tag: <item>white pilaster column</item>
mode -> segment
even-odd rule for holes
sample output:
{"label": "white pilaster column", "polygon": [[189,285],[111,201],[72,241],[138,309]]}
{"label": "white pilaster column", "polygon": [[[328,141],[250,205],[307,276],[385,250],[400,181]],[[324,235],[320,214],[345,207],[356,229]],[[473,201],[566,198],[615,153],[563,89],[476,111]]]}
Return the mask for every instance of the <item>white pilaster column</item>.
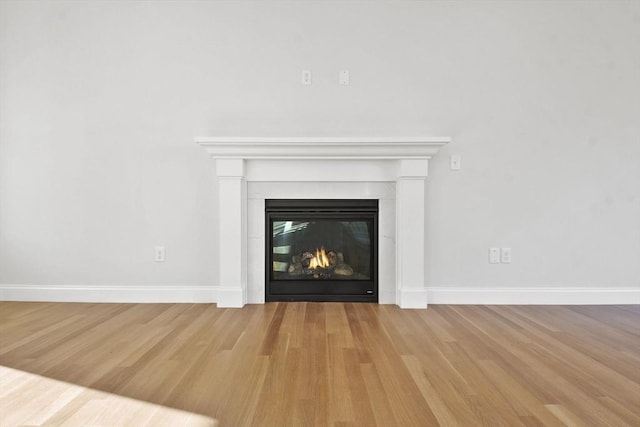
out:
{"label": "white pilaster column", "polygon": [[245,164],[244,159],[216,159],[216,165],[219,188],[219,207],[219,286],[217,294],[217,307],[243,307],[247,300],[247,218],[246,195]]}
{"label": "white pilaster column", "polygon": [[402,308],[427,308],[427,292],[425,288],[425,190],[425,181],[428,171],[428,159],[407,159],[399,161],[398,176],[396,184],[396,303]]}

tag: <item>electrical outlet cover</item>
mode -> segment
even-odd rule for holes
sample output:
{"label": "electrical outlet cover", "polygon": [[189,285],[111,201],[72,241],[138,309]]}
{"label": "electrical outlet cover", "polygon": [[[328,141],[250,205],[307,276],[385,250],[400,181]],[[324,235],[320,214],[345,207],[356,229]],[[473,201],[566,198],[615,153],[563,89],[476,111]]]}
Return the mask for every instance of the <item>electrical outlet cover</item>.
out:
{"label": "electrical outlet cover", "polygon": [[301,81],[302,85],[311,85],[312,83],[312,75],[311,70],[303,70],[301,76]]}
{"label": "electrical outlet cover", "polygon": [[156,246],[155,249],[155,261],[158,262],[164,262],[165,260],[165,247],[163,246]]}
{"label": "electrical outlet cover", "polygon": [[511,263],[511,248],[501,248],[501,263],[503,263],[507,264]]}
{"label": "electrical outlet cover", "polygon": [[497,264],[500,263],[500,248],[494,248],[489,248],[489,263],[493,264]]}
{"label": "electrical outlet cover", "polygon": [[456,171],[460,170],[461,168],[461,159],[460,155],[451,155],[450,160],[450,169]]}

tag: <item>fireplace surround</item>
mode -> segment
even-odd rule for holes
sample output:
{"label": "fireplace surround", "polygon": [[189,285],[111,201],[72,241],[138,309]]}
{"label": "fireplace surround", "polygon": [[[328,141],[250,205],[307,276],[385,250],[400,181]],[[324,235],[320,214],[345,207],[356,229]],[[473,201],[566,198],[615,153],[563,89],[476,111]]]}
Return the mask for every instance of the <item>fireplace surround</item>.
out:
{"label": "fireplace surround", "polygon": [[378,282],[378,302],[386,304],[396,304],[403,308],[427,308],[424,267],[425,181],[428,174],[428,161],[444,145],[449,142],[450,138],[404,137],[400,138],[358,137],[294,137],[200,137],[195,139],[215,160],[220,248],[216,265],[219,272],[219,284],[216,289],[216,300],[219,307],[241,307],[248,303],[262,303],[266,302],[265,263],[266,248],[265,233],[265,201],[271,199],[374,199],[379,201]]}

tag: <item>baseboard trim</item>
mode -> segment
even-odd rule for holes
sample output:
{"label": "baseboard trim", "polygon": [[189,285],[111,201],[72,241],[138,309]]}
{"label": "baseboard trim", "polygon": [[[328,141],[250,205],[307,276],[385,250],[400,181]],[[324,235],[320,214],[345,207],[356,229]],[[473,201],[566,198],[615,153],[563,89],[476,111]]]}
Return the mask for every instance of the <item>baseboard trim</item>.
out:
{"label": "baseboard trim", "polygon": [[[631,304],[640,305],[640,288],[476,288],[454,287],[431,287],[423,290],[406,290],[401,293],[398,305],[404,308],[424,308],[423,301],[429,304],[521,305],[598,305]],[[225,296],[233,296],[233,301],[226,301],[228,306],[241,306],[237,295],[227,295],[226,288],[215,286],[97,286],[93,287],[70,285],[16,285],[0,284],[0,301],[15,301],[117,303],[215,303]]]}
{"label": "baseboard trim", "polygon": [[493,305],[605,305],[640,304],[640,288],[529,288],[471,288],[449,287],[431,287],[427,289],[427,304],[460,304]]}
{"label": "baseboard trim", "polygon": [[178,286],[88,286],[66,285],[14,285],[0,284],[0,301],[67,302],[114,303],[216,303],[217,287],[213,286],[194,286],[190,285]]}

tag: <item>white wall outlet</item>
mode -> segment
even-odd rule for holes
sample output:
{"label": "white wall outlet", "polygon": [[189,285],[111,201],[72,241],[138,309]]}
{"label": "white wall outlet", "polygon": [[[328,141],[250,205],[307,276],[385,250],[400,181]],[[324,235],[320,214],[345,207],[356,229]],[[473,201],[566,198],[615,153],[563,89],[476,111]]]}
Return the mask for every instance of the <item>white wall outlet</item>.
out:
{"label": "white wall outlet", "polygon": [[501,248],[501,263],[510,264],[512,259],[511,254],[511,248]]}
{"label": "white wall outlet", "polygon": [[500,263],[500,248],[499,248],[491,247],[493,248],[489,248],[489,263],[493,264],[497,264]]}
{"label": "white wall outlet", "polygon": [[302,85],[311,85],[312,83],[312,75],[311,70],[303,70],[301,76],[301,81]]}
{"label": "white wall outlet", "polygon": [[340,85],[349,85],[349,71],[347,70],[341,70],[339,74],[339,81]]}
{"label": "white wall outlet", "polygon": [[460,155],[451,155],[450,158],[450,169],[456,171],[461,169],[461,159]]}
{"label": "white wall outlet", "polygon": [[165,247],[163,246],[155,246],[155,258],[154,258],[156,262],[164,262],[165,260]]}

